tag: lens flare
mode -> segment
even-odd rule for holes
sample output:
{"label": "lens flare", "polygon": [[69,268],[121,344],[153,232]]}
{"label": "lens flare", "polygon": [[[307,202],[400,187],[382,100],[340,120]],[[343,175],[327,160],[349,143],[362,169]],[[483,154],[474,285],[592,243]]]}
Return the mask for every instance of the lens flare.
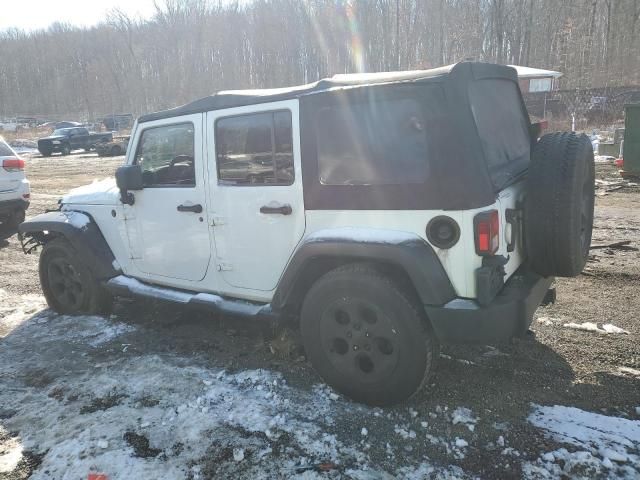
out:
{"label": "lens flare", "polygon": [[353,66],[356,72],[361,73],[366,72],[365,58],[363,46],[356,14],[356,6],[350,1],[346,6],[345,11],[351,38],[350,45],[350,53]]}

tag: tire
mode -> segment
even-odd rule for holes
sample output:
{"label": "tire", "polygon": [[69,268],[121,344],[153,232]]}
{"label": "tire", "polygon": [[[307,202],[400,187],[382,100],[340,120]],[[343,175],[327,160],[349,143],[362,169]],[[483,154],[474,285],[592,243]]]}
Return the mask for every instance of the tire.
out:
{"label": "tire", "polygon": [[116,145],[112,147],[111,148],[110,152],[111,156],[117,156],[122,154],[121,149],[122,148]]}
{"label": "tire", "polygon": [[61,155],[64,156],[70,155],[71,151],[70,145],[66,144],[61,147]]}
{"label": "tire", "polygon": [[332,387],[357,401],[372,405],[390,405],[407,399],[419,391],[426,385],[438,356],[439,348],[438,343],[417,301],[387,276],[367,264],[350,264],[330,271],[315,282],[304,299],[301,315],[301,332],[306,353],[317,372]]}
{"label": "tire", "polygon": [[587,260],[592,234],[595,191],[595,170],[592,144],[587,136],[565,131],[544,135],[533,149],[532,159],[527,178],[527,194],[525,204],[525,242],[531,268],[542,276],[572,277],[578,275],[584,267]]}
{"label": "tire", "polygon": [[16,230],[21,223],[24,222],[26,214],[24,209],[19,208],[14,211],[9,217],[7,221],[7,225],[8,229],[12,230]]}
{"label": "tire", "polygon": [[40,256],[39,269],[40,281],[44,295],[50,308],[59,313],[66,314],[106,314],[111,311],[113,300],[110,294],[98,283],[89,270],[81,261],[76,251],[70,243],[64,238],[57,238],[47,243],[44,247]]}

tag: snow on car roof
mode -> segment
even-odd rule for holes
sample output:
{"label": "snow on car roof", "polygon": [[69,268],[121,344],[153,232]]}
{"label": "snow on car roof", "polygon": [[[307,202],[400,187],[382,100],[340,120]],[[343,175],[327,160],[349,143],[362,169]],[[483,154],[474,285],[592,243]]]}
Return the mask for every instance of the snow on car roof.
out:
{"label": "snow on car roof", "polygon": [[516,70],[519,78],[547,77],[559,78],[563,75],[561,72],[530,67],[514,65],[508,65]]}

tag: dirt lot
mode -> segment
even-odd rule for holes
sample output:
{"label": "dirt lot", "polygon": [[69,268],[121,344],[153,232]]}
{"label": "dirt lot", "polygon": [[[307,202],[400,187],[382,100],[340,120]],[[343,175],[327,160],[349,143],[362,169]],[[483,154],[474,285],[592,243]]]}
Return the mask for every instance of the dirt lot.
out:
{"label": "dirt lot", "polygon": [[[365,479],[410,478],[640,478],[640,253],[636,250],[596,249],[583,276],[557,280],[558,303],[538,310],[532,336],[508,344],[476,347],[445,347],[430,392],[406,404],[384,410],[357,405],[331,391],[312,371],[292,333],[284,342],[271,337],[272,327],[242,320],[204,315],[166,305],[121,300],[111,318],[59,316],[47,309],[38,286],[37,255],[24,256],[15,235],[0,241],[0,479],[85,479],[89,473],[104,472],[111,479],[148,478],[342,478]],[[89,153],[65,158],[33,159],[27,164],[33,192],[30,216],[54,207],[58,198],[70,188],[111,175],[123,158],[100,159]],[[632,247],[640,247],[640,188],[630,186],[598,197],[593,246],[629,239]],[[617,175],[612,166],[598,165],[598,178],[612,181]]]}

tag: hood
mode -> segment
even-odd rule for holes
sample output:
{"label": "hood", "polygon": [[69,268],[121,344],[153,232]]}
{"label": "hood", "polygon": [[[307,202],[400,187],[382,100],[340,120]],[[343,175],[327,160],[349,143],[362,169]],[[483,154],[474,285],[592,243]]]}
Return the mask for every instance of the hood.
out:
{"label": "hood", "polygon": [[42,141],[59,140],[66,139],[67,137],[59,135],[55,135],[57,136],[51,136],[45,137],[38,139],[38,142]]}
{"label": "hood", "polygon": [[73,189],[67,194],[62,197],[62,204],[104,205],[111,205],[115,206],[120,204],[119,198],[120,194],[114,178],[109,178],[101,181],[95,181],[91,184]]}

